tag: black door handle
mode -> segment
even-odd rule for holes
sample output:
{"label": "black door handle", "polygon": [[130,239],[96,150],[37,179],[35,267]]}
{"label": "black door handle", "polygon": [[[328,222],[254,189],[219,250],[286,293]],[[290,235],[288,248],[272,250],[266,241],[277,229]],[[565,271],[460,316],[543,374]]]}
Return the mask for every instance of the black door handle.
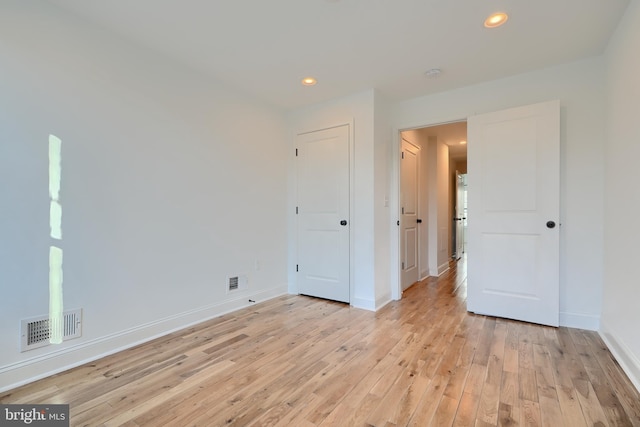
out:
{"label": "black door handle", "polygon": [[555,228],[556,224],[554,221],[547,221],[548,222],[546,224],[547,228],[551,229]]}
{"label": "black door handle", "polygon": [[347,221],[345,220],[341,220],[340,223],[341,226],[345,226],[347,225]]}
{"label": "black door handle", "polygon": [[416,222],[420,224],[421,222],[422,224],[422,219],[417,219]]}

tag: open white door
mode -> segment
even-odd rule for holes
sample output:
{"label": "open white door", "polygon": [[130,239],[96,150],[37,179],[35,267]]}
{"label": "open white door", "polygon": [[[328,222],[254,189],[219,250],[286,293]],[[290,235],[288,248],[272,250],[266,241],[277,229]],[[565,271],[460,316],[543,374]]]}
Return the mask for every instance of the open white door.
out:
{"label": "open white door", "polygon": [[297,135],[297,177],[298,189],[297,193],[298,245],[298,290],[301,294],[345,302],[350,302],[349,193],[349,125]]}
{"label": "open white door", "polygon": [[455,259],[457,260],[462,257],[464,250],[464,220],[466,219],[464,216],[464,177],[456,170],[456,199],[454,223],[455,227]]}
{"label": "open white door", "polygon": [[413,284],[418,281],[419,277],[419,245],[419,232],[418,228],[419,222],[418,212],[419,200],[419,187],[418,183],[419,177],[419,156],[420,148],[406,140],[402,138],[402,148],[400,169],[401,173],[401,276],[402,291],[406,289]]}
{"label": "open white door", "polygon": [[468,122],[468,193],[469,231],[468,264],[468,311],[554,326],[559,324],[559,162],[560,109],[558,101],[554,101],[469,117]]}

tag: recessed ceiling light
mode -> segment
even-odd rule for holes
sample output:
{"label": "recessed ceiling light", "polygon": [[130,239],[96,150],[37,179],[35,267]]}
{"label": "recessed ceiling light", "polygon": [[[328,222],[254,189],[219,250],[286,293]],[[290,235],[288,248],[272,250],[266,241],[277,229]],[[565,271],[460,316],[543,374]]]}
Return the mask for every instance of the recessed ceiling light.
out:
{"label": "recessed ceiling light", "polygon": [[315,78],[311,77],[306,77],[302,79],[302,84],[306,86],[312,86],[316,84],[317,82],[317,80]]}
{"label": "recessed ceiling light", "polygon": [[508,20],[508,16],[506,13],[502,12],[498,12],[489,16],[484,22],[484,26],[487,28],[494,28],[498,27],[502,25]]}

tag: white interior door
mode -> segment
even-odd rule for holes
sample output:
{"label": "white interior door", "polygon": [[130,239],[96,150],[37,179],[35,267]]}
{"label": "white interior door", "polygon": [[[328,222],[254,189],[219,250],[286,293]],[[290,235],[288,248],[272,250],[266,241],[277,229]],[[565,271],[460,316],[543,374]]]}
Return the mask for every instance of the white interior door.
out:
{"label": "white interior door", "polygon": [[559,323],[559,159],[560,109],[558,100],[470,117],[468,121],[468,234],[468,310],[478,313],[555,326]]}
{"label": "white interior door", "polygon": [[297,172],[298,266],[298,292],[302,294],[344,302],[350,302],[349,267],[349,220],[349,125],[297,135]]}
{"label": "white interior door", "polygon": [[462,175],[456,171],[456,200],[454,224],[455,224],[455,236],[456,240],[455,242],[456,248],[455,253],[456,259],[461,259],[464,249],[464,219],[466,219],[464,216],[464,180]]}
{"label": "white interior door", "polygon": [[402,291],[419,280],[419,253],[418,246],[419,242],[418,217],[419,184],[418,186],[419,168],[419,156],[420,148],[403,139],[402,144],[401,163],[400,167],[401,173],[401,272]]}

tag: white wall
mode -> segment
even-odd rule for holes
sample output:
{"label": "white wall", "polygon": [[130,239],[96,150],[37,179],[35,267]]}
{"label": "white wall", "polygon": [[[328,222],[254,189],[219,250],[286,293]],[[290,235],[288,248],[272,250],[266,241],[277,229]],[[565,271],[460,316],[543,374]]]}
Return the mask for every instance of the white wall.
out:
{"label": "white wall", "polygon": [[437,263],[432,267],[436,268],[430,272],[432,276],[439,276],[449,268],[450,253],[449,249],[451,218],[449,215],[450,180],[449,173],[449,147],[442,141],[436,139],[436,153],[437,159],[436,168],[436,191],[437,199],[436,203],[437,225],[437,241],[436,245],[437,255],[436,259]]}
{"label": "white wall", "polygon": [[604,58],[594,58],[424,97],[417,98],[396,104],[392,109],[392,125],[395,130],[420,127],[465,119],[471,115],[556,99],[561,99],[561,244],[560,297],[561,325],[598,330],[601,308],[603,251],[603,164],[602,159],[604,142]]}
{"label": "white wall", "polygon": [[396,215],[392,215],[390,208],[390,187],[392,179],[389,160],[392,156],[391,146],[392,134],[390,120],[390,105],[386,99],[376,91],[374,91],[374,200],[373,208],[374,222],[374,254],[375,306],[377,310],[391,300],[391,267],[390,263],[391,251],[391,238],[390,229],[396,229],[395,222]]}
{"label": "white wall", "polygon": [[640,334],[638,330],[640,323],[640,290],[637,265],[640,258],[640,247],[637,240],[640,235],[640,223],[637,219],[637,214],[640,210],[640,169],[637,164],[640,157],[640,131],[638,125],[640,109],[640,36],[640,1],[632,1],[606,52],[607,70],[607,125],[605,155],[605,181],[604,298],[601,327],[601,334],[616,357],[636,386],[640,391]]}
{"label": "white wall", "polygon": [[[175,329],[249,304],[248,299],[261,300],[287,292],[287,243],[286,239],[287,133],[283,114],[104,32],[40,1],[4,0],[0,9],[0,281],[2,292],[0,303],[0,390]],[[47,140],[50,132],[62,138],[62,187],[65,308],[83,308],[83,337],[60,345],[19,353],[19,319],[48,314],[48,272],[49,220]],[[248,274],[248,290],[226,295],[227,275]]]}
{"label": "white wall", "polygon": [[448,146],[441,141],[435,136],[429,136],[427,148],[428,175],[428,184],[429,234],[428,238],[429,254],[429,276],[437,277],[448,269],[449,256],[447,254],[448,244],[447,225],[449,221],[448,215],[449,205],[449,178],[448,173],[449,167]]}

